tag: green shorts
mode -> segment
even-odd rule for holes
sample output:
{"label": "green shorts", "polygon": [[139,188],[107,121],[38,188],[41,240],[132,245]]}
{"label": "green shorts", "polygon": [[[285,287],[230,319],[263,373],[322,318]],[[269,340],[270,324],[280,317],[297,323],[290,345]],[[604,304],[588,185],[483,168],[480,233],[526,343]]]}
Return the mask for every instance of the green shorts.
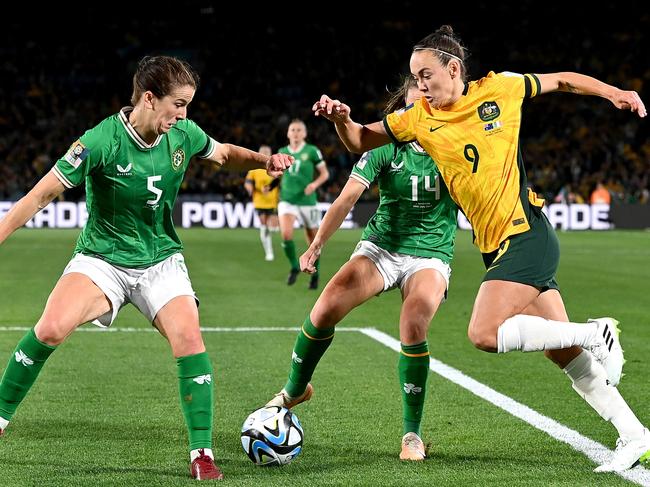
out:
{"label": "green shorts", "polygon": [[549,289],[559,289],[555,277],[559,263],[559,242],[555,232],[544,214],[536,208],[531,208],[530,230],[520,234],[511,236],[500,244],[499,249],[483,255],[483,259],[487,270],[483,281],[494,280],[512,281],[534,286],[543,292]]}

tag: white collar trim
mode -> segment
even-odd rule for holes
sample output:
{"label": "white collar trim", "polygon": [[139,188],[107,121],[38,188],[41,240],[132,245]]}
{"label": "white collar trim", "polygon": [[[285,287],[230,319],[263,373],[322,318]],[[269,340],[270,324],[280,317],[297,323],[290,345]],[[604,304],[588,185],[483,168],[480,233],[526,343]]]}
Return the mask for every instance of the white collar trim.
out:
{"label": "white collar trim", "polygon": [[416,152],[425,153],[426,153],[426,150],[416,141],[412,141],[410,144],[414,151],[415,150]]}
{"label": "white collar trim", "polygon": [[130,123],[128,118],[129,114],[133,111],[133,107],[128,106],[122,108],[119,113],[119,118],[123,125],[127,133],[130,137],[136,144],[139,148],[144,149],[151,149],[159,144],[162,138],[162,135],[158,135],[154,142],[151,144],[146,143]]}

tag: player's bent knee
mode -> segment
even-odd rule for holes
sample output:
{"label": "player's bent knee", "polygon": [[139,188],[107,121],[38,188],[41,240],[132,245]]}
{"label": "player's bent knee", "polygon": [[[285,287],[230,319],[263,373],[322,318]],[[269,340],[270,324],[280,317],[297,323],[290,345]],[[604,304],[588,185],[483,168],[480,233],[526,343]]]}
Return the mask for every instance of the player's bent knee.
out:
{"label": "player's bent knee", "polygon": [[182,357],[187,356],[194,355],[205,352],[206,348],[201,340],[200,342],[184,343],[172,345],[172,352],[175,357]]}
{"label": "player's bent knee", "polygon": [[61,344],[76,326],[66,322],[52,318],[42,318],[35,327],[35,334],[38,340],[50,346],[57,346]]}
{"label": "player's bent knee", "polygon": [[318,329],[325,329],[334,327],[348,312],[347,307],[341,304],[341,299],[336,294],[327,294],[323,293],[315,305],[310,314],[310,318],[313,325]]}
{"label": "player's bent knee", "polygon": [[400,331],[400,339],[402,343],[409,345],[413,345],[421,343],[427,340],[427,332],[426,327],[424,328],[416,326],[407,326]]}
{"label": "player's bent knee", "polygon": [[173,353],[176,357],[192,355],[204,352],[205,351],[205,347],[200,330],[196,329],[197,330],[192,329],[184,332],[167,336]]}
{"label": "player's bent knee", "polygon": [[311,321],[315,328],[320,329],[326,329],[334,327],[342,318],[342,315],[340,311],[334,308],[328,308],[315,308],[310,315]]}
{"label": "player's bent knee", "polygon": [[497,339],[496,334],[487,332],[483,330],[478,329],[475,327],[470,327],[468,330],[468,337],[471,342],[477,349],[488,352],[497,352]]}

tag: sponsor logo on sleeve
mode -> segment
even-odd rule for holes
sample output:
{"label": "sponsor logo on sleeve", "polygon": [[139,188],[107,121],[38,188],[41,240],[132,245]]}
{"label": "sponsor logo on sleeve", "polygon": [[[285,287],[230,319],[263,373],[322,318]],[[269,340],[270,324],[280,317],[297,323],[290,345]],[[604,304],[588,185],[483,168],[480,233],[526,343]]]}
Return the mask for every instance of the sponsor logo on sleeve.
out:
{"label": "sponsor logo on sleeve", "polygon": [[63,159],[69,163],[76,170],[82,162],[88,157],[89,151],[83,143],[79,139],[73,143],[68,151],[65,155]]}

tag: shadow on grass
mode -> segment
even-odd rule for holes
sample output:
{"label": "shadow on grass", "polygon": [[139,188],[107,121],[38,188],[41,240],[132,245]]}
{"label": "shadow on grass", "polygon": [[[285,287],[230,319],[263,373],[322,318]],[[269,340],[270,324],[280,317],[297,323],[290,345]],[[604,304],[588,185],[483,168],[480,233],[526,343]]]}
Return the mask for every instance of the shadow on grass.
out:
{"label": "shadow on grass", "polygon": [[165,476],[185,479],[189,479],[189,468],[181,469],[145,467],[134,465],[89,465],[87,456],[83,462],[75,461],[68,462],[45,460],[41,457],[29,460],[10,458],[0,455],[0,463],[4,466],[29,467],[35,470],[41,470],[46,467],[59,474],[70,474],[72,473],[86,475],[117,474],[146,474],[152,477]]}
{"label": "shadow on grass", "polygon": [[153,420],[147,423],[131,422],[126,423],[116,420],[108,421],[100,418],[96,421],[79,419],[72,420],[50,419],[19,419],[10,425],[3,440],[12,441],[15,437],[16,441],[50,440],[93,440],[98,441],[102,440],[113,441],[162,441],[167,442],[186,441],[186,431],[183,424],[179,423],[177,428],[171,427],[168,423],[162,424]]}

